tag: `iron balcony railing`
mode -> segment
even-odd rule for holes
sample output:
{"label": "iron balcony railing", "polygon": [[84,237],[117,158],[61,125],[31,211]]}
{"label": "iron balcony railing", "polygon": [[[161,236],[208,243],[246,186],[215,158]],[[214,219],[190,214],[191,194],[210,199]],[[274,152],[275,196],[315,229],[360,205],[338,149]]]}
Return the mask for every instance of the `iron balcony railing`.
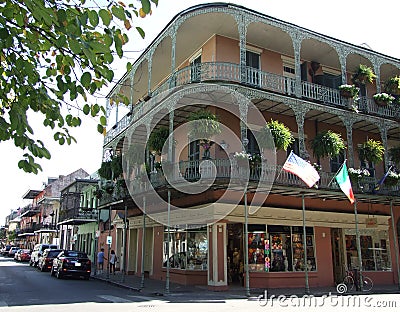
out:
{"label": "iron balcony railing", "polygon": [[[155,96],[174,87],[199,82],[223,82],[240,84],[280,94],[291,96],[295,96],[297,87],[295,79],[249,67],[242,67],[238,64],[222,62],[207,62],[189,66],[176,71],[153,91],[151,95]],[[348,99],[341,96],[339,90],[316,84],[305,81],[301,81],[301,98],[332,106],[343,108],[350,108],[354,107],[363,113],[392,118],[400,115],[399,109],[393,105],[386,107],[379,107],[372,98],[361,97],[357,106]],[[104,140],[104,144],[108,143],[127,128],[130,123],[137,120],[151,110],[156,103],[142,101],[135,105],[132,111],[125,116],[112,128],[107,133]]]}
{"label": "iron balcony railing", "polygon": [[[144,180],[142,176],[135,177],[128,183],[132,195],[145,193],[152,189],[156,189],[168,185],[169,182],[177,183],[194,182],[199,181],[201,178],[210,180],[215,179],[213,183],[221,185],[228,185],[228,181],[233,181],[233,185],[242,185],[243,180],[255,183],[260,182],[259,186],[266,185],[274,185],[297,188],[306,188],[304,182],[294,175],[283,170],[281,165],[272,166],[267,164],[252,166],[245,168],[238,166],[235,160],[225,159],[210,159],[204,164],[203,160],[189,161],[181,161],[167,168],[168,183],[163,171],[155,171],[150,173]],[[317,184],[318,189],[341,192],[334,179],[334,173],[330,172],[320,172],[320,179]],[[372,193],[377,183],[376,177],[364,177],[357,183],[353,183],[352,187],[355,193]],[[117,187],[112,194],[105,194],[100,200],[100,207],[116,201],[130,196],[130,195],[124,184],[123,188],[118,188],[118,196],[115,194]],[[399,190],[399,186],[389,187],[384,185],[379,189],[379,194],[387,194],[395,192]]]}
{"label": "iron balcony railing", "polygon": [[60,210],[59,221],[60,222],[67,220],[74,219],[80,219],[84,220],[89,219],[97,219],[97,211],[95,208],[81,207],[73,207],[75,208],[62,209]]}

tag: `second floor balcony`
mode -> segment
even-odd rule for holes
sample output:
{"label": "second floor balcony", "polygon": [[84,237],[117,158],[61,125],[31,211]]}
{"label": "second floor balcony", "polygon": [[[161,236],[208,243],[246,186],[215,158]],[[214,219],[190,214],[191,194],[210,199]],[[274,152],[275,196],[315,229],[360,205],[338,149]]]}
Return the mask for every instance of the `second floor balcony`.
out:
{"label": "second floor balcony", "polygon": [[[121,195],[117,198],[111,194],[104,196],[100,201],[101,206],[105,207],[107,204],[114,203],[135,195],[145,195],[151,191],[162,191],[171,183],[181,187],[196,187],[196,183],[208,183],[219,188],[240,191],[244,189],[244,185],[247,183],[249,191],[255,190],[259,187],[267,190],[271,189],[271,194],[292,194],[308,193],[316,197],[331,199],[344,199],[344,195],[338,186],[334,178],[336,172],[329,172],[319,171],[320,179],[316,185],[312,188],[308,188],[303,181],[296,176],[283,170],[281,165],[268,165],[267,163],[254,165],[247,167],[238,166],[235,160],[227,159],[208,159],[210,160],[181,161],[169,167],[169,172],[166,173],[167,179],[162,170],[155,170],[149,174],[144,175],[140,175],[127,182],[130,194],[126,187],[118,190]],[[365,200],[374,201],[385,201],[387,197],[395,196],[400,189],[400,185],[392,186],[381,185],[378,192],[375,189],[379,181],[380,177],[364,177],[356,181],[352,181],[352,186],[354,193]]]}
{"label": "second floor balcony", "polygon": [[60,211],[58,224],[82,224],[92,222],[96,222],[97,220],[97,210],[92,208],[84,207],[82,207],[78,206],[80,207],[75,207],[67,209],[61,209]]}
{"label": "second floor balcony", "polygon": [[[294,78],[284,76],[246,66],[242,67],[238,64],[223,62],[207,62],[185,67],[175,72],[171,75],[152,92],[151,96],[154,97],[159,94],[172,88],[195,83],[205,83],[236,84],[284,96],[294,97],[328,106],[349,110],[355,110],[360,113],[388,118],[400,118],[400,105],[393,104],[383,107],[376,104],[372,96],[360,96],[358,102],[341,96],[339,89],[335,89],[322,85],[305,81],[300,81],[300,86]],[[154,105],[152,101],[141,101],[126,115],[115,124],[107,133],[104,144],[108,143],[119,134],[125,130],[131,122],[139,119],[151,111]]]}

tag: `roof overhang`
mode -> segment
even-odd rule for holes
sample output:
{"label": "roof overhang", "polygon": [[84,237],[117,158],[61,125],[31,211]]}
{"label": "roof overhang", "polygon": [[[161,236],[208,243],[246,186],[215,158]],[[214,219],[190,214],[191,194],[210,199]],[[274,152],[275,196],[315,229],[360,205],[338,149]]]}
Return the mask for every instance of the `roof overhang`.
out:
{"label": "roof overhang", "polygon": [[97,219],[68,219],[61,222],[57,223],[57,225],[81,225],[83,224],[97,222]]}
{"label": "roof overhang", "polygon": [[21,197],[24,199],[33,199],[38,195],[40,194],[41,190],[29,190]]}
{"label": "roof overhang", "polygon": [[20,233],[22,234],[18,234],[18,237],[35,236],[37,234],[34,233]]}
{"label": "roof overhang", "polygon": [[41,230],[37,230],[33,233],[37,234],[42,233],[56,233],[57,231],[58,230],[46,229],[39,229]]}

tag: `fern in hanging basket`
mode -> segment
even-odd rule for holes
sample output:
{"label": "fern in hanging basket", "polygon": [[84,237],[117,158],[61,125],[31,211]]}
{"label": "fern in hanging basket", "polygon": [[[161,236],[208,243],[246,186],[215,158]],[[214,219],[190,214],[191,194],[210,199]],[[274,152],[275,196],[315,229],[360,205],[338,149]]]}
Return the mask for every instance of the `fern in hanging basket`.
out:
{"label": "fern in hanging basket", "polygon": [[102,162],[101,166],[98,170],[98,173],[101,178],[105,180],[111,180],[112,178],[112,170],[111,161],[105,161],[107,162]]}
{"label": "fern in hanging basket", "polygon": [[289,146],[294,142],[294,138],[289,128],[284,124],[276,120],[271,119],[260,131],[257,136],[257,141],[261,148],[267,148],[272,145],[269,139],[272,135],[276,150],[284,150],[286,151]]}
{"label": "fern in hanging basket", "polygon": [[400,95],[400,78],[399,76],[395,76],[388,79],[385,83],[385,84],[384,88],[387,93],[395,95]]}
{"label": "fern in hanging basket", "polygon": [[387,186],[396,186],[398,183],[400,178],[400,174],[396,173],[397,172],[390,171],[384,181],[384,184]]}
{"label": "fern in hanging basket", "polygon": [[161,155],[162,150],[169,136],[169,129],[166,127],[159,127],[161,128],[154,129],[150,135],[148,140],[147,143],[150,151],[154,152],[159,155]]}
{"label": "fern in hanging basket", "polygon": [[201,110],[191,113],[188,119],[190,123],[189,124],[189,137],[193,139],[197,139],[210,140],[212,136],[216,135],[221,133],[221,126],[217,116],[208,110],[202,108]]}
{"label": "fern in hanging basket", "polygon": [[319,159],[323,157],[333,157],[338,155],[345,149],[345,145],[341,135],[330,130],[326,130],[317,134],[311,142],[311,147],[313,151],[314,156]]}
{"label": "fern in hanging basket", "polygon": [[370,139],[365,142],[358,148],[358,152],[360,160],[369,161],[367,162],[377,163],[383,160],[384,152],[385,150],[381,141]]}
{"label": "fern in hanging basket", "polygon": [[388,152],[389,154],[390,160],[394,162],[395,164],[399,165],[400,163],[400,144],[399,146],[393,147],[390,148]]}
{"label": "fern in hanging basket", "polygon": [[352,78],[353,83],[357,84],[361,84],[372,83],[376,76],[371,67],[361,64],[360,64],[353,75]]}

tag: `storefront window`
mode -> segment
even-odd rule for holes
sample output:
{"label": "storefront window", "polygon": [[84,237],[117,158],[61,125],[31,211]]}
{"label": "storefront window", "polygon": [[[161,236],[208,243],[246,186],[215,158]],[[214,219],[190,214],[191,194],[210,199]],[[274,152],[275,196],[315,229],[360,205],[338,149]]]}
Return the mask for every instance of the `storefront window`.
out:
{"label": "storefront window", "polygon": [[[365,271],[390,271],[391,269],[390,255],[388,247],[389,245],[387,231],[361,229],[360,232],[361,257],[362,261],[362,269]],[[346,254],[347,266],[350,269],[359,268],[359,264],[357,244],[355,230],[345,229]]]}
{"label": "storefront window", "polygon": [[259,231],[262,229],[258,227],[258,231],[250,231],[252,226],[249,226],[248,244],[249,252],[249,269],[253,271],[277,272],[298,271],[305,271],[305,262],[309,271],[315,271],[316,267],[313,228],[309,227],[306,228],[307,261],[304,261],[303,227],[296,227],[272,225],[267,227],[267,231]]}
{"label": "storefront window", "polygon": [[[186,269],[193,270],[207,270],[207,257],[208,245],[206,228],[199,228],[201,229],[181,230],[170,229],[169,254],[169,258],[170,268]],[[164,232],[163,259],[163,267],[167,267],[168,249],[168,235],[166,227]]]}

